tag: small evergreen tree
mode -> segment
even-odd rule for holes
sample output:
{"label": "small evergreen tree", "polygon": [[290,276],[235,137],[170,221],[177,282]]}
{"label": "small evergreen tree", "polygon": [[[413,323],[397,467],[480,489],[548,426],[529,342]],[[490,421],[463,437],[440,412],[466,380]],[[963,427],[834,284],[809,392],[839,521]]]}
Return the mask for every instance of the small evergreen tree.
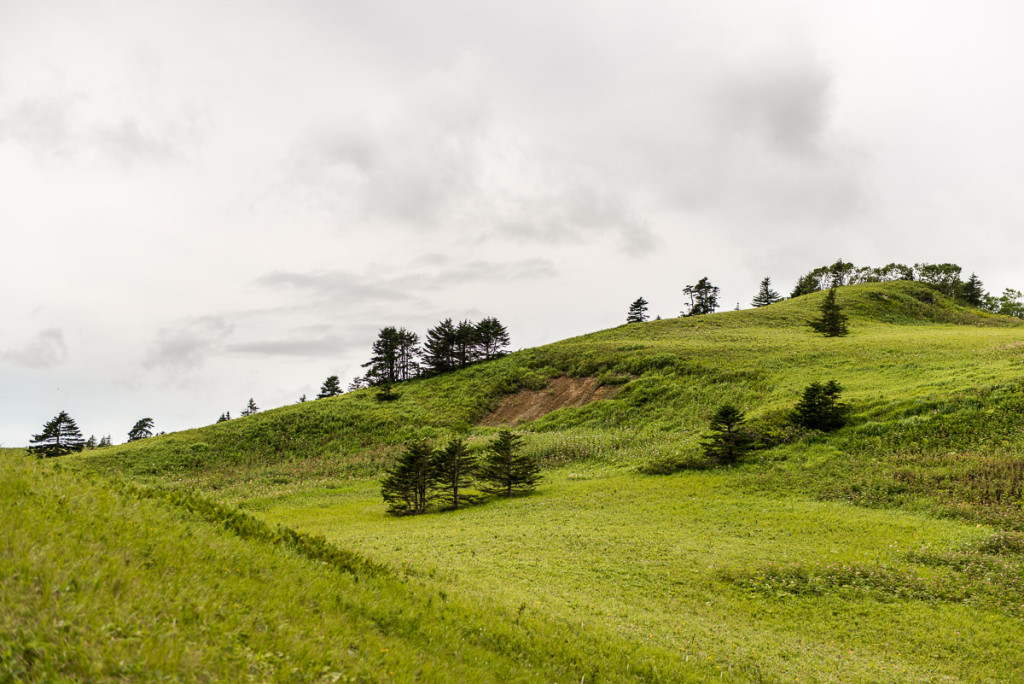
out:
{"label": "small evergreen tree", "polygon": [[339,377],[336,375],[331,375],[324,382],[317,397],[319,399],[333,397],[341,395],[343,392],[340,385]]}
{"label": "small evergreen tree", "polygon": [[424,513],[433,497],[437,478],[433,456],[433,451],[429,445],[422,441],[416,441],[407,445],[403,453],[392,467],[385,472],[381,487],[381,493],[389,513],[399,515]]}
{"label": "small evergreen tree", "polygon": [[143,418],[136,422],[135,424],[128,434],[128,441],[131,442],[151,437],[153,434],[152,428],[154,427],[154,422],[152,418]]}
{"label": "small evergreen tree", "polygon": [[719,305],[718,300],[720,288],[712,285],[707,277],[703,277],[694,285],[687,285],[683,291],[689,296],[690,300],[688,304],[689,310],[683,314],[689,316],[710,314],[715,312]]}
{"label": "small evergreen tree", "polygon": [[259,410],[259,408],[252,397],[248,402],[247,407],[242,411],[240,415],[244,417],[250,416],[256,414]]}
{"label": "small evergreen tree", "polygon": [[304,392],[300,397],[297,402],[298,403],[306,403],[307,401],[307,396]]}
{"label": "small evergreen tree", "polygon": [[824,299],[820,309],[822,317],[807,322],[814,330],[828,337],[836,337],[848,334],[847,322],[849,318],[843,314],[836,300],[836,288],[832,286]]}
{"label": "small evergreen tree", "polygon": [[802,397],[795,407],[792,416],[792,420],[802,427],[828,432],[841,428],[846,422],[849,407],[839,401],[842,388],[835,380],[831,380],[826,383],[813,382],[804,389]]}
{"label": "small evergreen tree", "polygon": [[87,449],[95,449],[97,445],[97,441],[94,435],[90,435],[90,436],[86,441],[84,447]]}
{"label": "small evergreen tree", "polygon": [[348,391],[351,392],[366,388],[367,384],[364,378],[359,376],[355,376],[349,384]]}
{"label": "small evergreen tree", "polygon": [[451,508],[458,509],[463,502],[472,500],[465,492],[472,482],[472,475],[476,467],[476,457],[470,454],[463,440],[459,438],[452,438],[445,447],[437,450],[434,455],[434,468],[439,495]]}
{"label": "small evergreen tree", "polygon": [[475,328],[476,344],[478,355],[478,360],[486,361],[495,359],[505,355],[510,342],[510,336],[505,326],[495,317],[486,317],[476,324]]}
{"label": "small evergreen tree", "polygon": [[644,298],[640,297],[631,304],[627,312],[627,324],[632,323],[639,323],[646,322],[648,319],[647,313],[648,303]]}
{"label": "small evergreen tree", "polygon": [[85,442],[76,423],[65,411],[61,411],[56,417],[45,423],[41,433],[32,436],[29,451],[41,457],[53,457],[84,450]]}
{"label": "small evergreen tree", "polygon": [[975,273],[972,273],[968,280],[961,285],[960,292],[960,299],[969,306],[980,308],[985,304],[986,296],[986,292],[982,282]]}
{"label": "small evergreen tree", "polygon": [[216,422],[218,423],[225,422],[231,420],[230,412],[228,411],[229,412],[222,413]]}
{"label": "small evergreen tree", "polygon": [[705,455],[713,462],[722,465],[732,465],[751,449],[751,440],[748,434],[742,430],[741,426],[745,419],[744,413],[732,404],[723,404],[716,411],[710,422],[710,432],[705,438],[701,445]]}
{"label": "small evergreen tree", "polygon": [[509,496],[528,493],[534,490],[541,477],[539,465],[535,459],[525,454],[518,453],[523,443],[523,439],[506,429],[501,431],[489,445],[477,473],[481,491],[502,496]]}
{"label": "small evergreen tree", "polygon": [[108,447],[112,445],[111,435],[108,435],[101,438],[97,446],[100,447]]}
{"label": "small evergreen tree", "polygon": [[455,369],[457,365],[455,356],[456,336],[456,329],[451,319],[449,318],[441,322],[435,327],[428,329],[424,339],[423,350],[423,362],[427,373],[432,375],[446,373]]}
{"label": "small evergreen tree", "polygon": [[777,302],[782,300],[781,294],[771,289],[770,277],[766,277],[761,281],[758,293],[752,301],[753,307],[763,307]]}

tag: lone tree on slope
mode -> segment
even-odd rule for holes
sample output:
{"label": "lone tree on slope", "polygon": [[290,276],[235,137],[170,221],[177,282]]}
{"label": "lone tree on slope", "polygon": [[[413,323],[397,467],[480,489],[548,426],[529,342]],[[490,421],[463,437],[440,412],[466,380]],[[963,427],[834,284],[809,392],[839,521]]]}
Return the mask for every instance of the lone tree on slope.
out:
{"label": "lone tree on slope", "polygon": [[848,334],[847,322],[849,318],[843,314],[840,307],[836,301],[836,288],[832,286],[824,299],[820,308],[821,314],[820,318],[809,321],[809,325],[817,332],[821,333],[828,337],[836,337]]}
{"label": "lone tree on slope", "polygon": [[690,315],[688,316],[711,314],[719,307],[718,300],[720,288],[713,286],[706,276],[698,281],[695,285],[687,285],[683,291],[690,297],[690,302],[688,303],[689,311],[683,315]]}
{"label": "lone tree on slope", "polygon": [[715,463],[722,465],[732,465],[751,449],[751,441],[748,435],[740,428],[745,419],[744,413],[732,404],[723,404],[717,410],[710,422],[711,432],[702,443],[702,448],[706,456]]}
{"label": "lone tree on slope", "polygon": [[138,420],[128,434],[128,441],[130,442],[152,437],[153,433],[154,422],[152,418],[147,418],[149,417]]}
{"label": "lone tree on slope", "polygon": [[644,298],[640,297],[633,302],[630,306],[627,313],[627,324],[632,323],[639,323],[646,322],[648,319],[647,313],[648,303]]}
{"label": "lone tree on slope", "polygon": [[333,397],[341,395],[343,391],[340,385],[340,381],[338,375],[332,375],[327,378],[323,384],[317,397],[319,399]]}
{"label": "lone tree on slope", "polygon": [[32,436],[29,451],[36,454],[40,457],[53,457],[83,450],[85,443],[81,433],[75,422],[65,411],[61,411],[58,415],[45,424],[41,433]]}
{"label": "lone tree on slope", "polygon": [[525,454],[518,453],[523,442],[522,438],[506,429],[500,432],[487,448],[487,452],[477,472],[481,490],[487,493],[505,497],[532,492],[541,478],[539,465],[535,459]]}
{"label": "lone tree on slope", "polygon": [[758,293],[752,301],[753,307],[763,307],[777,302],[782,300],[781,294],[771,289],[770,277],[766,277],[761,281]]}
{"label": "lone tree on slope", "polygon": [[802,397],[795,407],[792,416],[793,421],[802,427],[829,432],[840,428],[845,424],[848,413],[848,407],[839,401],[839,396],[843,388],[834,379],[826,383],[813,382],[804,389]]}
{"label": "lone tree on slope", "polygon": [[251,416],[256,414],[259,410],[259,408],[255,402],[253,398],[250,398],[246,407],[240,414],[243,417]]}

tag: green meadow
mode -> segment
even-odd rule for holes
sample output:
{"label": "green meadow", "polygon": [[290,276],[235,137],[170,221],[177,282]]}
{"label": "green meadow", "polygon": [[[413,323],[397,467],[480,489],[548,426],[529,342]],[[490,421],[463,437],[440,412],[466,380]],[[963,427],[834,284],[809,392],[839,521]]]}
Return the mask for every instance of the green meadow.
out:
{"label": "green meadow", "polygon": [[[8,535],[0,580],[0,680],[255,681],[771,681],[873,682],[1020,681],[1024,674],[1024,356],[1024,322],[963,308],[921,284],[904,282],[841,287],[837,301],[851,317],[848,337],[824,338],[809,329],[824,292],[758,309],[626,325],[518,353],[451,374],[400,384],[396,401],[379,402],[373,389],[286,407],[214,425],[41,462],[14,450],[3,451],[0,511]],[[462,437],[480,451],[499,429],[480,425],[507,397],[521,391],[543,392],[553,378],[594,378],[609,389],[605,399],[560,409],[515,427],[545,470],[535,494],[409,518],[385,515],[379,477],[409,440]],[[743,409],[762,446],[733,468],[712,467],[699,447],[712,413],[725,401]],[[848,426],[829,434],[795,428],[789,414],[807,383],[835,379],[851,412]]]}

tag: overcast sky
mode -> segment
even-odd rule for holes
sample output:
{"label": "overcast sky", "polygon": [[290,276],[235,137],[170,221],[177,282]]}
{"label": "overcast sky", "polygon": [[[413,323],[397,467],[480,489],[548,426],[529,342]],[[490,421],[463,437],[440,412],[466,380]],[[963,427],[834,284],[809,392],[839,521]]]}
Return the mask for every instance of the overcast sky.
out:
{"label": "overcast sky", "polygon": [[747,307],[764,275],[787,294],[800,274],[841,257],[860,265],[953,261],[979,274],[990,292],[1023,285],[1024,198],[1023,6],[1015,2],[860,1],[444,1],[0,0],[0,410],[0,445],[23,446],[45,421],[66,409],[84,432],[123,442],[136,419],[152,416],[159,431],[211,424],[223,411],[239,412],[251,396],[265,409],[313,396],[327,375],[356,376],[380,327],[391,324],[422,332],[440,320],[496,316],[509,328],[515,349],[621,324],[630,302],[642,295],[662,317],[679,315],[685,286],[706,275],[720,288],[724,308]]}

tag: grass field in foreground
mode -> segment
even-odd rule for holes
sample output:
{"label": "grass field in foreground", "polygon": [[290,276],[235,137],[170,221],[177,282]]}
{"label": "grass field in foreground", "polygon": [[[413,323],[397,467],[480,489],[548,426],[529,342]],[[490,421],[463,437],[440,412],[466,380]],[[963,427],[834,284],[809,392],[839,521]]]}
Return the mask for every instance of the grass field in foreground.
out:
{"label": "grass field in foreground", "polygon": [[739,679],[790,681],[1010,681],[1024,678],[1024,655],[1016,646],[1024,637],[1024,597],[1019,588],[1024,575],[1019,537],[994,536],[992,529],[898,511],[871,510],[837,502],[819,502],[793,497],[775,498],[736,492],[732,473],[710,472],[652,478],[587,468],[553,471],[538,495],[460,511],[398,520],[384,515],[375,481],[354,482],[336,489],[298,491],[248,502],[261,518],[325,536],[338,544],[415,573],[431,585],[482,603],[498,603],[508,610],[579,622],[587,632],[598,628],[626,641],[662,650],[667,661],[678,656],[707,663]]}

